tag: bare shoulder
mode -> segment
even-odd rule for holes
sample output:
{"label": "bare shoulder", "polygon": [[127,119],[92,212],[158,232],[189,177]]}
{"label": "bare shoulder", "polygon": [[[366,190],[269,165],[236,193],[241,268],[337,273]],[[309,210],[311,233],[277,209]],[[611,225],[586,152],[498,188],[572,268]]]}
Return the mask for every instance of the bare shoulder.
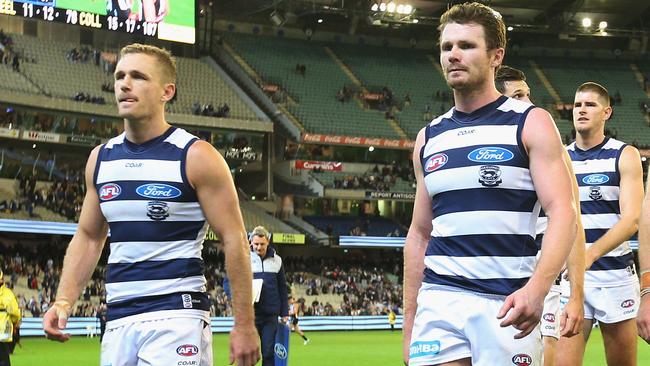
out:
{"label": "bare shoulder", "polygon": [[557,127],[551,115],[544,109],[536,107],[531,110],[526,117],[526,120],[522,132],[522,140],[524,145],[528,147],[539,142],[540,144],[544,144],[548,141],[553,141],[557,140],[560,144],[559,133]]}
{"label": "bare shoulder", "polygon": [[199,139],[190,146],[187,153],[186,166],[186,171],[188,179],[191,185],[196,188],[197,184],[209,183],[224,177],[229,174],[229,169],[224,159],[221,155],[212,145],[207,142]]}

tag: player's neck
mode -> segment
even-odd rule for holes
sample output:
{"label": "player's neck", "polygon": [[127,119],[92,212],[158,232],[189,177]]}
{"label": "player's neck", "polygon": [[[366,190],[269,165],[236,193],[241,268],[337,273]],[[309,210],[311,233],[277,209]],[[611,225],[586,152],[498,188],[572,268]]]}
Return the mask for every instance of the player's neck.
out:
{"label": "player's neck", "polygon": [[501,95],[492,84],[492,87],[486,86],[479,88],[470,88],[459,90],[454,90],[454,95],[455,109],[464,113],[470,113],[488,104],[493,102],[501,96]]}
{"label": "player's neck", "polygon": [[162,135],[171,126],[164,119],[164,118],[149,118],[134,120],[125,119],[125,131],[127,140],[136,144],[141,144]]}
{"label": "player's neck", "polygon": [[588,150],[600,144],[604,141],[606,137],[603,131],[596,131],[592,133],[586,132],[576,134],[576,146],[582,150]]}

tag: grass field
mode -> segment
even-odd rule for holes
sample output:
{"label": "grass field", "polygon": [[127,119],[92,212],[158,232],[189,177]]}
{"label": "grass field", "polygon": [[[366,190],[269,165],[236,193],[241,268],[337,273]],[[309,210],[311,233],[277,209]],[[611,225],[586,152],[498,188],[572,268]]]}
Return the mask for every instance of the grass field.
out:
{"label": "grass field", "polygon": [[[401,333],[385,331],[359,331],[355,332],[310,332],[311,343],[306,346],[302,345],[302,338],[292,334],[289,355],[289,364],[295,366],[329,366],[333,365],[376,366],[394,366],[401,365]],[[77,337],[65,344],[60,344],[48,341],[43,338],[23,338],[22,345],[12,357],[12,366],[86,366],[99,364],[99,340]],[[592,333],[587,350],[584,365],[593,366],[606,366],[600,331],[595,329]],[[227,334],[214,335],[214,365],[222,366],[227,364]],[[650,365],[650,347],[639,339],[639,365]]]}

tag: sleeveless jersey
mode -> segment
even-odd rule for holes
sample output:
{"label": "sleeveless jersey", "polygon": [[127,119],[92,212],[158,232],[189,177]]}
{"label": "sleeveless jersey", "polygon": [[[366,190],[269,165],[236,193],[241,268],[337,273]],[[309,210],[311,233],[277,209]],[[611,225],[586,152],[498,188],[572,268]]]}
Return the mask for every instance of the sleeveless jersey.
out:
{"label": "sleeveless jersey", "polygon": [[433,215],[431,237],[426,250],[423,282],[493,295],[508,295],[522,287],[533,273],[536,263],[535,227],[540,208],[530,173],[528,156],[521,140],[521,134],[527,114],[534,107],[530,104],[502,96],[495,101],[469,114],[453,109],[433,121],[426,127],[425,144],[420,152],[426,189],[431,198]]}
{"label": "sleeveless jersey", "polygon": [[[606,138],[602,143],[586,151],[577,147],[575,142],[567,146],[579,187],[581,215],[586,237],[587,249],[620,220],[620,208],[619,204],[620,186],[620,175],[618,165],[621,153],[627,144],[611,138]],[[592,266],[585,272],[585,287],[597,287],[618,286],[637,281],[635,273],[633,255],[627,240],[616,248],[594,262]]]}
{"label": "sleeveless jersey", "polygon": [[108,141],[100,150],[94,176],[94,182],[99,198],[101,210],[110,227],[110,252],[106,274],[107,318],[111,321],[135,315],[149,318],[164,314],[164,317],[197,317],[208,319],[209,302],[206,293],[206,280],[203,274],[202,245],[207,228],[207,224],[194,190],[189,184],[186,174],[186,158],[188,149],[197,138],[181,129],[171,127],[163,135],[139,145],[129,142],[124,133]]}

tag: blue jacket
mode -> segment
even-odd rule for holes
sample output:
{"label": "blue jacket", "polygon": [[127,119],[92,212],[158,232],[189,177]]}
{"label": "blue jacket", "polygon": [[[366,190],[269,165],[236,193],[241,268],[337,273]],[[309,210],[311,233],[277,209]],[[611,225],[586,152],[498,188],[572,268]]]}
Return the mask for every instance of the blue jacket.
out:
{"label": "blue jacket", "polygon": [[285,274],[281,257],[275,253],[275,250],[269,246],[266,254],[264,258],[260,258],[255,252],[251,252],[251,266],[254,279],[263,279],[262,289],[259,301],[254,305],[256,317],[279,316],[288,316],[288,293]]}

